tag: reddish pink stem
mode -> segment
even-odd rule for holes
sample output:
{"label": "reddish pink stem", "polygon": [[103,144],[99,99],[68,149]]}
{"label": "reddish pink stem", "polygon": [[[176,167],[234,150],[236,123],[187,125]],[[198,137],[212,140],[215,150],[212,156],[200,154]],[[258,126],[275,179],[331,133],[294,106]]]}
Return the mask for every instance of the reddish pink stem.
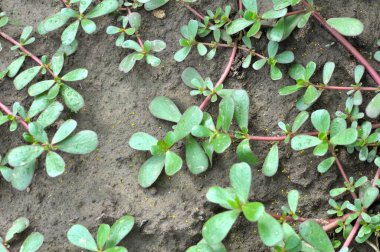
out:
{"label": "reddish pink stem", "polygon": [[[336,163],[338,167],[338,169],[339,169],[342,176],[348,185],[350,182],[346,173],[343,166],[337,156],[333,148],[331,146],[331,152],[332,154],[335,158]],[[358,198],[357,194],[354,192],[350,192],[353,198],[356,199]]]}
{"label": "reddish pink stem", "polygon": [[37,63],[42,67],[48,70],[48,71],[54,78],[57,77],[50,68],[46,67],[40,59],[25,48],[18,42],[8,35],[3,32],[0,32],[0,36],[2,36],[2,37],[10,42],[15,45],[19,47],[17,48],[22,51]]}
{"label": "reddish pink stem", "polygon": [[299,9],[301,10],[291,11],[293,12],[289,12],[284,16],[290,16],[299,14],[307,12],[307,10],[303,9]]}
{"label": "reddish pink stem", "polygon": [[[11,110],[5,105],[0,101],[0,110],[2,110],[5,114],[9,115],[13,115]],[[27,130],[29,130],[29,127],[27,123],[20,117],[17,118],[17,119],[22,126]]]}
{"label": "reddish pink stem", "polygon": [[[227,77],[229,73],[235,58],[237,50],[237,48],[236,46],[232,49],[228,63],[222,75],[218,81],[215,86],[216,87],[222,84]],[[204,110],[206,106],[207,106],[211,99],[212,95],[208,95],[210,96],[207,96],[200,106],[200,110]]]}
{"label": "reddish pink stem", "polygon": [[[377,72],[361,54],[348,40],[337,31],[329,25],[321,15],[315,10],[313,10],[312,16],[323,26],[324,26],[326,30],[330,32],[330,34],[336,38],[357,60],[361,64],[365,67],[367,71],[373,79],[377,84],[378,85],[380,85],[380,76]],[[303,0],[303,3],[306,8],[310,8],[310,4],[305,0]]]}
{"label": "reddish pink stem", "polygon": [[191,6],[186,3],[184,3],[184,6],[191,12],[196,16],[203,21],[204,21],[204,19],[203,15],[202,15],[197,11],[191,7]]}
{"label": "reddish pink stem", "polygon": [[379,88],[371,87],[350,87],[332,86],[317,86],[317,88],[319,88],[327,90],[336,90],[347,91],[351,90],[366,91],[379,91]]}
{"label": "reddish pink stem", "polygon": [[[282,141],[286,139],[287,135],[277,136],[250,136],[252,135],[248,136],[248,139],[254,141]],[[318,136],[319,133],[317,132],[303,132],[305,133],[300,133],[298,134],[314,136]],[[291,138],[295,136],[295,134],[293,134],[292,133]]]}

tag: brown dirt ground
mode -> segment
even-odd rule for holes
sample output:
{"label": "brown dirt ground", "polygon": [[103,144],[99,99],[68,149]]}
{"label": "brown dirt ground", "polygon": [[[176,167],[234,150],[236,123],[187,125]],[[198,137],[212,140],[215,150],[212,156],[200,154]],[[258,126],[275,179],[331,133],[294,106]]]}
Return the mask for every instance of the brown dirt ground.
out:
{"label": "brown dirt ground", "polygon": [[[149,155],[132,150],[128,145],[128,140],[135,131],[144,131],[161,138],[171,125],[153,118],[148,112],[148,104],[155,96],[164,95],[173,99],[182,110],[201,102],[201,98],[192,98],[180,78],[181,72],[188,66],[196,67],[204,76],[210,76],[216,82],[228,59],[229,49],[220,49],[214,61],[210,62],[193,52],[184,63],[175,63],[173,55],[178,48],[179,28],[194,16],[173,0],[163,8],[167,17],[161,20],[154,17],[152,13],[141,11],[143,19],[142,39],[162,39],[167,42],[168,48],[158,55],[163,63],[155,69],[141,63],[128,75],[118,71],[118,64],[128,52],[115,46],[113,38],[104,33],[107,26],[115,23],[116,18],[111,16],[99,18],[96,22],[99,28],[95,35],[89,36],[80,31],[78,52],[68,58],[64,71],[83,66],[89,70],[89,77],[83,82],[73,84],[85,97],[86,107],[77,114],[66,113],[63,118],[75,118],[82,129],[96,130],[100,139],[100,146],[95,153],[84,156],[67,156],[68,170],[62,177],[54,179],[48,177],[41,162],[28,192],[18,192],[3,180],[0,181],[0,233],[17,217],[24,216],[31,220],[31,229],[45,234],[45,243],[40,251],[78,251],[66,241],[66,232],[73,223],[80,223],[86,226],[94,233],[99,223],[111,223],[124,214],[134,215],[137,222],[132,232],[122,243],[131,251],[182,251],[199,240],[201,228],[205,220],[221,209],[205,201],[205,194],[211,185],[227,186],[229,168],[236,160],[233,147],[223,155],[217,157],[213,168],[199,176],[191,175],[186,168],[173,177],[161,176],[152,188],[144,190],[137,183],[138,168]],[[253,168],[252,199],[263,201],[270,210],[277,211],[286,201],[286,192],[297,188],[301,193],[300,209],[305,217],[326,217],[329,188],[343,183],[336,168],[322,176],[315,170],[320,159],[311,157],[310,153],[295,153],[282,144],[281,151],[280,172],[274,178],[265,178],[260,171],[260,165]],[[277,92],[278,88],[291,82],[288,78],[275,82],[270,80],[267,67],[257,73],[251,69],[244,70],[238,68],[225,82],[225,88],[245,88],[251,97],[250,131],[259,134],[271,134],[278,131],[277,124],[279,120],[292,121],[297,112],[293,106],[297,95],[280,97]],[[295,52],[297,62],[306,63],[313,59],[318,65],[318,77],[325,61],[333,61],[338,65],[332,81],[338,85],[352,83],[352,74],[356,61],[337,43],[326,47],[336,41],[313,20],[302,30],[297,30],[281,47]],[[344,0],[337,1],[315,0],[324,17],[349,16],[360,18],[365,24],[365,31],[359,38],[349,39],[369,58],[376,49],[376,41],[380,36],[379,1],[363,0]],[[0,10],[7,12],[13,22],[5,31],[14,37],[19,37],[23,26],[30,25],[37,27],[39,22],[62,7],[60,2],[47,0],[0,0]],[[255,227],[242,218],[234,227],[224,243],[230,251],[268,251],[257,238]],[[54,32],[45,37],[37,36],[37,40],[29,49],[38,55],[51,55],[60,45],[59,32]],[[374,167],[362,163],[342,152],[341,159],[349,174],[357,178],[363,174],[373,176]],[[16,92],[10,79],[0,83],[0,97],[9,105],[16,101],[31,103],[25,91]],[[312,109],[326,107],[332,112],[344,106],[346,93],[326,93]],[[1,127],[0,153],[4,154],[8,149],[21,143],[20,130],[16,133],[9,133],[5,127]],[[15,56],[15,52],[8,50],[10,45],[2,41],[4,47],[0,59],[0,69],[5,68]],[[210,1],[200,0],[193,6],[202,12],[226,4],[220,0]],[[270,145],[253,143],[252,149],[263,160]],[[255,45],[258,51],[265,51],[265,38]],[[368,76],[364,80],[367,85],[375,86]],[[269,0],[261,0],[263,6],[268,6]],[[215,116],[217,111],[214,105],[210,110]],[[229,1],[232,5],[236,11],[235,1]],[[183,149],[179,146],[178,151],[183,155]],[[361,246],[357,251],[366,250]]]}

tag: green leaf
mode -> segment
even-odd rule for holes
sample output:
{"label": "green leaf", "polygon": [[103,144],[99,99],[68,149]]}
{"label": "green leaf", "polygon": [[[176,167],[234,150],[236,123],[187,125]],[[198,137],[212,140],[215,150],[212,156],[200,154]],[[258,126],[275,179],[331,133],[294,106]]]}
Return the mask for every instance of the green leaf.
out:
{"label": "green leaf", "polygon": [[177,62],[181,62],[187,57],[190,52],[192,47],[191,46],[187,46],[180,49],[180,50],[175,53],[174,58]]}
{"label": "green leaf", "polygon": [[263,166],[262,171],[264,175],[270,177],[275,175],[278,169],[279,161],[279,155],[278,148],[277,144],[276,144],[272,146],[268,154],[265,159]]}
{"label": "green leaf", "polygon": [[56,101],[52,103],[39,115],[39,116],[36,122],[42,126],[44,128],[48,127],[49,126],[55,122],[58,119],[62,112],[64,108],[62,104]]}
{"label": "green leaf", "polygon": [[55,144],[60,142],[65,139],[75,130],[77,126],[77,122],[76,121],[72,119],[69,119],[60,125],[52,140],[52,144]]}
{"label": "green leaf", "polygon": [[303,86],[299,85],[292,85],[290,86],[286,86],[279,89],[279,94],[282,95],[282,96],[291,94],[296,92],[304,88]]}
{"label": "green leaf", "polygon": [[323,173],[327,172],[335,162],[335,157],[331,157],[329,158],[328,158],[324,160],[320,163],[319,164],[317,168],[318,172]]}
{"label": "green leaf", "polygon": [[134,134],[133,134],[129,141],[129,144],[133,149],[143,151],[150,151],[152,146],[157,144],[157,142],[158,140],[154,137],[146,133],[142,132],[138,132]]}
{"label": "green leaf", "polygon": [[237,154],[238,158],[240,161],[248,163],[250,165],[255,165],[258,163],[258,159],[252,152],[252,151],[250,147],[249,141],[248,139],[244,139],[238,146],[237,149]]}
{"label": "green leaf", "polygon": [[311,78],[314,73],[316,69],[316,63],[312,61],[310,62],[306,65],[305,72],[305,80],[307,80],[307,81]]}
{"label": "green leaf", "polygon": [[44,35],[65,25],[70,18],[70,17],[62,13],[57,13],[47,18],[39,24],[38,29],[38,31],[40,35]]}
{"label": "green leaf", "polygon": [[84,13],[90,5],[92,2],[92,0],[80,0],[79,3],[80,3],[79,6],[79,11],[80,13]]}
{"label": "green leaf", "polygon": [[30,86],[28,90],[28,94],[31,96],[36,96],[41,94],[53,86],[55,82],[54,80],[45,80],[34,84]]}
{"label": "green leaf", "polygon": [[88,70],[83,68],[79,68],[69,72],[70,73],[65,74],[62,78],[63,81],[69,81],[69,82],[82,80],[86,78],[87,78],[88,74]]}
{"label": "green leaf", "polygon": [[294,53],[291,51],[285,51],[275,56],[275,60],[276,59],[278,63],[283,64],[288,64],[294,61]]}
{"label": "green leaf", "polygon": [[327,141],[325,141],[315,147],[313,151],[313,155],[318,156],[323,156],[327,153],[329,146]]}
{"label": "green leaf", "polygon": [[356,36],[360,35],[363,31],[364,27],[363,23],[359,20],[354,18],[343,17],[341,18],[331,18],[327,20],[327,22],[331,27],[335,29],[340,33],[345,36]]}
{"label": "green leaf", "polygon": [[259,202],[248,202],[242,206],[243,213],[247,220],[248,220],[251,222],[255,222],[259,220],[263,215],[265,212],[265,208],[263,204]]}
{"label": "green leaf", "polygon": [[111,229],[109,225],[107,224],[101,224],[98,229],[97,234],[97,245],[100,250],[104,250],[103,249],[106,243],[109,238],[110,234],[110,229]]}
{"label": "green leaf", "polygon": [[271,79],[274,80],[280,80],[282,77],[282,73],[279,68],[275,65],[271,65],[270,69]]}
{"label": "green leaf", "polygon": [[231,96],[234,102],[234,116],[237,123],[240,129],[248,128],[249,114],[249,103],[250,105],[249,97],[248,93],[244,90],[238,90],[224,89],[219,92],[220,95],[224,98],[228,96]]}
{"label": "green leaf", "polygon": [[335,251],[328,236],[321,226],[314,221],[310,220],[308,220],[300,224],[299,231],[303,239],[313,247],[319,251],[329,252],[333,252]]}
{"label": "green leaf", "polygon": [[221,213],[220,213],[210,218],[204,225],[202,229],[202,233],[203,237],[208,243],[213,244],[221,242],[227,235],[230,230],[237,219],[240,213],[239,210],[231,210]]}
{"label": "green leaf", "polygon": [[320,94],[317,89],[313,86],[309,86],[306,90],[305,94],[303,95],[302,100],[306,105],[312,104],[319,98]]}
{"label": "green leaf", "polygon": [[227,132],[229,129],[233,118],[234,110],[234,102],[232,98],[228,96],[228,97],[223,98],[219,105],[219,119],[222,126],[222,129]]}
{"label": "green leaf", "polygon": [[21,233],[28,228],[29,224],[29,220],[28,219],[24,217],[20,217],[13,222],[11,227],[7,232],[5,237],[5,241],[9,241],[13,238],[15,234]]}
{"label": "green leaf", "polygon": [[267,59],[260,59],[253,63],[252,67],[254,68],[252,69],[259,70],[267,63]]}
{"label": "green leaf", "polygon": [[367,208],[371,206],[374,201],[375,201],[379,194],[379,189],[376,187],[368,187],[365,191],[363,195],[362,201],[364,209],[365,208]]}
{"label": "green leaf", "polygon": [[204,44],[200,43],[197,45],[197,47],[198,53],[202,56],[206,55],[207,53],[207,48]]}
{"label": "green leaf", "polygon": [[330,115],[328,111],[324,109],[314,111],[311,115],[311,121],[316,130],[322,133],[326,133],[329,131],[330,125]]}
{"label": "green leaf", "polygon": [[169,150],[169,151],[166,152],[165,163],[165,171],[168,176],[172,176],[179,171],[182,167],[183,162],[181,158],[175,153]]}
{"label": "green leaf", "polygon": [[242,3],[246,9],[253,12],[257,12],[258,10],[257,5],[257,1],[255,0],[242,0]]}
{"label": "green leaf", "polygon": [[295,80],[301,80],[305,79],[305,75],[306,69],[300,64],[296,64],[292,65],[288,73],[291,78]]}
{"label": "green leaf", "polygon": [[44,151],[44,147],[37,145],[23,145],[25,146],[20,146],[13,149],[9,151],[8,156],[8,163],[12,166],[16,167],[21,166],[23,166],[35,161]]}
{"label": "green leaf", "polygon": [[98,140],[97,135],[95,132],[88,130],[83,130],[76,134],[67,138],[61,142],[56,145],[58,149],[64,152],[74,154],[87,154],[95,150],[98,145]]}
{"label": "green leaf", "polygon": [[358,136],[358,134],[357,129],[351,128],[347,129],[346,129],[338,133],[333,137],[330,139],[330,143],[334,145],[349,145],[355,142]]}
{"label": "green leaf", "polygon": [[33,177],[35,169],[36,161],[34,161],[29,163],[22,166],[18,166],[13,169],[12,172],[11,183],[14,188],[21,191],[25,190],[31,184]]}
{"label": "green leaf", "polygon": [[326,62],[326,63],[323,68],[323,84],[327,85],[330,81],[330,80],[335,68],[335,63],[333,62]]}
{"label": "green leaf", "polygon": [[305,111],[301,111],[296,117],[292,126],[292,132],[297,132],[307,120],[309,117],[309,113]]}
{"label": "green leaf", "polygon": [[55,152],[51,151],[49,151],[46,156],[46,164],[45,162],[47,174],[51,177],[56,177],[62,174],[64,174],[63,173],[65,169],[65,162],[61,156]]}
{"label": "green leaf", "polygon": [[296,190],[293,190],[289,191],[289,192],[287,196],[288,198],[288,203],[290,210],[294,213],[296,213],[297,208],[298,204],[299,196],[299,192]]}
{"label": "green leaf", "polygon": [[147,188],[151,186],[158,178],[164,167],[165,161],[165,157],[164,155],[162,156],[153,156],[146,161],[145,162],[141,167],[139,171],[138,180],[139,184],[144,188]]}
{"label": "green leaf", "polygon": [[87,34],[91,34],[95,32],[97,27],[95,23],[95,22],[91,21],[93,20],[87,19],[82,19],[81,24],[81,25],[83,29]]}
{"label": "green leaf", "polygon": [[14,79],[14,83],[15,87],[17,90],[21,90],[22,89],[32,81],[37,75],[40,72],[41,68],[40,66],[35,66],[37,67],[32,67],[22,72]]}
{"label": "green leaf", "polygon": [[154,98],[152,102],[150,103],[149,108],[150,113],[157,118],[177,123],[180,121],[181,117],[181,113],[178,108],[172,100],[164,96],[159,96],[155,98]]}
{"label": "green leaf", "polygon": [[371,118],[377,118],[380,114],[380,93],[373,98],[367,106],[366,109],[366,115]]}
{"label": "green leaf", "polygon": [[243,30],[254,23],[254,21],[243,19],[245,18],[239,18],[235,20],[234,20],[228,25],[226,30],[227,34],[232,35],[238,33],[238,32]]}
{"label": "green leaf", "polygon": [[191,67],[187,67],[182,73],[181,77],[184,83],[189,87],[194,89],[198,89],[199,88],[192,84],[192,80],[195,79],[200,80],[198,81],[203,82],[203,79],[196,69]]}
{"label": "green leaf", "polygon": [[297,135],[291,139],[291,145],[292,149],[298,151],[310,148],[318,145],[322,143],[322,142],[323,141],[316,137],[307,135]]}
{"label": "green leaf", "polygon": [[338,196],[347,191],[347,189],[343,187],[344,188],[335,188],[331,190],[330,191],[329,193],[331,197],[335,197]]}
{"label": "green leaf", "polygon": [[68,45],[72,43],[75,39],[79,27],[80,21],[78,20],[68,26],[63,32],[61,36],[61,40],[63,45]]}
{"label": "green leaf", "polygon": [[71,227],[67,233],[67,237],[70,243],[80,248],[86,249],[92,251],[98,251],[96,243],[94,239],[90,233],[87,228],[82,225],[78,224],[76,224]]}
{"label": "green leaf", "polygon": [[285,30],[285,20],[284,18],[280,18],[271,30],[270,34],[271,36],[271,41],[275,41],[277,42],[281,41],[282,38],[284,34]]}
{"label": "green leaf", "polygon": [[133,217],[128,215],[126,215],[116,221],[111,227],[109,239],[106,244],[106,248],[110,248],[114,247],[132,230],[134,223],[135,222]]}
{"label": "green leaf", "polygon": [[268,11],[263,14],[262,13],[262,18],[265,19],[275,19],[280,18],[286,15],[287,11],[286,7],[285,9],[280,10],[276,10],[272,9]]}
{"label": "green leaf", "polygon": [[45,132],[43,127],[37,123],[33,122],[29,124],[29,132],[33,137],[36,141],[46,144],[48,143],[48,137],[46,132]]}
{"label": "green leaf", "polygon": [[195,174],[199,174],[202,173],[208,169],[209,164],[207,156],[205,152],[201,146],[193,137],[189,135],[186,140],[185,146],[186,158],[186,163],[191,173]]}
{"label": "green leaf", "polygon": [[357,65],[354,71],[355,83],[360,83],[361,80],[365,71],[365,69],[363,65]]}
{"label": "green leaf", "polygon": [[154,10],[164,5],[168,2],[170,1],[168,0],[150,0],[150,1],[144,4],[144,6],[145,10],[150,11]]}
{"label": "green leaf", "polygon": [[20,248],[20,252],[34,252],[38,250],[42,245],[44,240],[44,236],[41,234],[37,232],[34,232],[28,236]]}
{"label": "green leaf", "polygon": [[25,61],[26,56],[22,56],[20,57],[19,57],[10,64],[7,69],[8,69],[8,74],[7,72],[8,77],[13,78],[16,76],[22,66]]}
{"label": "green leaf", "polygon": [[208,201],[218,204],[222,207],[228,209],[240,208],[240,207],[236,202],[236,197],[237,197],[234,189],[229,187],[230,188],[223,188],[216,186],[210,187],[206,195]]}
{"label": "green leaf", "polygon": [[261,22],[258,20],[257,20],[248,31],[247,33],[247,37],[251,37],[254,36],[260,31],[261,27]]}
{"label": "green leaf", "polygon": [[103,252],[128,252],[126,248],[122,247],[115,247],[107,249]]}
{"label": "green leaf", "polygon": [[221,133],[219,133],[212,141],[212,145],[216,153],[220,154],[224,152],[231,144],[231,139],[229,135]]}
{"label": "green leaf", "polygon": [[106,15],[115,11],[119,6],[118,1],[116,0],[104,0],[93,8],[86,16],[86,17],[91,19],[94,18],[101,16]]}
{"label": "green leaf", "polygon": [[63,67],[64,63],[64,53],[60,52],[57,51],[52,57],[51,64],[50,68],[51,68],[54,73],[54,74],[59,75]]}
{"label": "green leaf", "polygon": [[77,112],[82,108],[84,107],[84,100],[80,93],[78,92],[74,89],[66,85],[62,85],[64,86],[61,86],[61,92],[65,105],[72,111],[76,113]]}
{"label": "green leaf", "polygon": [[137,53],[132,53],[127,56],[121,61],[119,66],[119,70],[125,73],[126,73],[130,72],[133,68],[135,64],[138,59]]}
{"label": "green leaf", "polygon": [[283,233],[281,224],[275,219],[273,217],[266,213],[264,213],[258,221],[258,227],[259,235],[264,244],[271,247],[275,245],[280,242],[283,238]]}
{"label": "green leaf", "polygon": [[176,141],[177,141],[187,136],[191,133],[193,127],[200,124],[203,118],[203,114],[201,110],[197,106],[193,106],[189,108],[188,108],[181,117],[176,126],[174,130],[174,133],[176,137]]}
{"label": "green leaf", "polygon": [[240,202],[245,204],[248,200],[250,190],[252,175],[250,166],[246,163],[239,163],[233,165],[230,170],[230,178],[231,186],[235,189],[237,197],[238,197]]}

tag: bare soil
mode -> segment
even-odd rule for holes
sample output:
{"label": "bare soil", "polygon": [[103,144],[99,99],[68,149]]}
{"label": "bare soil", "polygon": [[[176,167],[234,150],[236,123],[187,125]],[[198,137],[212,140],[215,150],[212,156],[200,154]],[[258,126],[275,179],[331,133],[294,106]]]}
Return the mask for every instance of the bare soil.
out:
{"label": "bare soil", "polygon": [[[112,223],[124,214],[135,215],[136,224],[132,232],[122,243],[131,251],[183,251],[200,240],[200,231],[205,220],[221,210],[213,204],[207,202],[205,196],[208,188],[213,185],[227,186],[229,167],[236,162],[235,146],[226,153],[215,158],[214,166],[201,176],[191,175],[186,167],[171,179],[163,174],[151,189],[142,189],[137,182],[138,169],[148,155],[131,149],[128,145],[128,138],[137,131],[143,131],[161,137],[172,125],[153,118],[148,111],[149,102],[156,96],[165,95],[174,100],[183,111],[189,106],[200,104],[201,98],[190,97],[188,88],[181,82],[180,74],[188,66],[194,66],[204,75],[217,81],[228,59],[229,49],[218,49],[216,60],[208,61],[193,52],[184,63],[176,63],[173,58],[175,51],[179,49],[180,27],[195,17],[187,10],[173,0],[161,9],[167,14],[165,19],[157,19],[152,13],[141,11],[143,22],[142,39],[161,39],[167,42],[168,48],[158,55],[163,63],[157,68],[152,68],[143,63],[137,65],[131,73],[125,74],[118,71],[118,64],[129,52],[114,45],[115,38],[106,34],[105,30],[108,25],[116,23],[116,18],[111,16],[99,18],[97,22],[98,30],[94,35],[79,34],[79,50],[67,60],[64,71],[81,67],[89,69],[89,78],[73,85],[85,96],[86,107],[77,114],[65,112],[64,119],[73,118],[78,121],[81,129],[90,129],[99,133],[100,145],[96,152],[85,156],[66,156],[67,170],[64,175],[54,179],[47,177],[42,161],[28,192],[19,192],[0,179],[0,234],[14,220],[21,216],[29,217],[32,229],[45,234],[45,243],[40,251],[78,251],[66,240],[66,232],[75,222],[87,226],[93,234],[100,223]],[[254,173],[251,198],[265,203],[268,209],[276,212],[285,204],[287,190],[298,189],[301,193],[300,208],[303,216],[327,218],[328,190],[343,183],[337,169],[331,169],[326,175],[320,175],[315,169],[321,159],[312,157],[309,152],[295,153],[289,147],[281,144],[280,172],[273,178],[265,178],[260,171],[261,164],[252,168]],[[239,68],[243,55],[239,53],[233,71],[224,83],[226,88],[245,88],[251,97],[250,132],[256,134],[271,135],[279,132],[277,122],[281,120],[292,121],[297,113],[294,105],[297,95],[279,97],[277,89],[293,82],[288,78],[275,82],[271,81],[268,67],[258,72],[250,68],[246,70]],[[305,64],[313,59],[318,65],[316,80],[320,77],[323,64],[327,61],[334,61],[337,67],[331,83],[348,86],[353,82],[352,76],[356,61],[317,23],[312,19],[303,30],[297,30],[288,40],[281,44],[281,48],[294,50],[297,62]],[[341,0],[337,1],[315,0],[323,17],[349,16],[359,18],[365,25],[365,31],[360,37],[349,39],[368,58],[377,50],[376,41],[380,36],[380,1],[366,0]],[[17,38],[25,25],[36,27],[41,20],[62,8],[60,1],[43,0],[0,0],[0,11],[6,11],[13,22],[4,31]],[[241,218],[225,241],[228,251],[269,251],[258,239],[255,226]],[[349,156],[343,150],[339,156],[349,175],[357,178],[363,175],[373,176],[375,167],[358,161],[357,157]],[[39,56],[46,54],[51,56],[60,44],[60,32],[53,32],[44,37],[36,35],[37,40],[29,49]],[[10,106],[16,100],[28,105],[31,101],[25,91],[15,92],[12,81],[8,79],[0,83],[0,98]],[[326,92],[312,109],[327,108],[332,112],[344,108],[345,92]],[[0,155],[9,149],[22,143],[21,137],[22,129],[10,134],[6,127],[1,127]],[[0,59],[0,69],[4,69],[16,55],[6,41],[1,41],[4,47]],[[225,5],[225,1],[220,0],[210,1],[200,0],[193,7],[201,12]],[[263,161],[271,145],[254,143],[251,148]],[[254,44],[258,52],[265,52],[266,42],[264,38]],[[363,82],[369,86],[376,86],[367,75]],[[270,7],[270,0],[261,0],[263,9]],[[218,109],[215,105],[208,108],[215,116]],[[227,1],[236,10],[236,1]],[[178,151],[184,157],[183,148],[179,145]],[[358,247],[356,251],[365,251],[365,247]],[[312,130],[309,124],[304,130]],[[379,70],[379,65],[371,60]]]}

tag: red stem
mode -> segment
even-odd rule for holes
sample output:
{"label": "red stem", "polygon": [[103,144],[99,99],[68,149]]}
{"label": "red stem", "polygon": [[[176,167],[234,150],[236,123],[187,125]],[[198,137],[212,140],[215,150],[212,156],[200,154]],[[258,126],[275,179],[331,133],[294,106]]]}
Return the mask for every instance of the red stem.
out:
{"label": "red stem", "polygon": [[328,90],[338,90],[347,91],[351,90],[366,91],[379,91],[379,88],[371,87],[350,87],[332,86],[315,86],[318,88]]}
{"label": "red stem", "polygon": [[[229,73],[235,58],[237,50],[237,48],[236,46],[232,49],[228,63],[222,75],[218,81],[215,86],[216,87],[222,84],[227,77]],[[206,106],[207,106],[211,99],[212,95],[208,95],[210,96],[207,96],[200,106],[200,110],[204,110]]]}
{"label": "red stem", "polygon": [[299,9],[301,10],[291,11],[293,12],[289,12],[284,16],[290,16],[299,14],[307,12],[307,10],[303,9]]}
{"label": "red stem", "polygon": [[50,68],[43,64],[43,63],[40,59],[25,48],[18,42],[8,35],[3,32],[0,32],[0,36],[2,36],[2,37],[18,47],[18,49],[25,53],[27,55],[42,67],[44,68],[55,78],[57,77]]}
{"label": "red stem", "polygon": [[[0,101],[0,110],[2,110],[5,114],[9,115],[13,115],[10,109]],[[29,130],[29,126],[28,125],[21,117],[17,117],[17,119],[22,126],[27,130]]]}
{"label": "red stem", "polygon": [[[373,79],[377,84],[378,85],[380,85],[380,76],[377,72],[361,54],[348,40],[333,28],[329,25],[327,23],[323,17],[315,10],[313,10],[312,16],[333,36],[358,60],[358,62],[365,67],[367,71]],[[306,8],[310,8],[310,4],[305,0],[303,0],[303,4]]]}
{"label": "red stem", "polygon": [[204,21],[204,19],[203,15],[202,15],[197,11],[190,6],[189,4],[185,3],[183,3],[186,8],[196,16],[203,21]]}

